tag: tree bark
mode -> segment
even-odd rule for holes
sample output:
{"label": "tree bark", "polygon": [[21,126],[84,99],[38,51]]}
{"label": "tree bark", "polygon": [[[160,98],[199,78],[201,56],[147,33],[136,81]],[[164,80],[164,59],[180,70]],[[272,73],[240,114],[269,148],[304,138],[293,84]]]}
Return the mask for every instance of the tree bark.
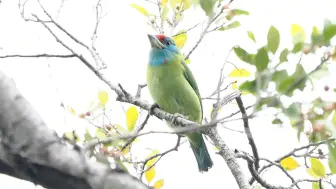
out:
{"label": "tree bark", "polygon": [[56,189],[139,189],[149,188],[139,180],[127,173],[118,170],[114,170],[101,163],[91,161],[83,155],[79,147],[70,147],[65,144],[52,129],[48,128],[40,116],[28,101],[23,97],[14,84],[13,80],[0,71],[0,169],[0,173],[6,174],[21,179],[33,182],[47,188]]}

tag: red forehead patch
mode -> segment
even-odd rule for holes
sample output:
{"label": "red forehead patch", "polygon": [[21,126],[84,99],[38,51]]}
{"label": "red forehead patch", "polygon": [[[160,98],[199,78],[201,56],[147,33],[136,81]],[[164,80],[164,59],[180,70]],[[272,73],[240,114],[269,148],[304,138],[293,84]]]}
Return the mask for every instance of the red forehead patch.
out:
{"label": "red forehead patch", "polygon": [[154,36],[161,41],[162,41],[167,37],[163,34],[158,34]]}

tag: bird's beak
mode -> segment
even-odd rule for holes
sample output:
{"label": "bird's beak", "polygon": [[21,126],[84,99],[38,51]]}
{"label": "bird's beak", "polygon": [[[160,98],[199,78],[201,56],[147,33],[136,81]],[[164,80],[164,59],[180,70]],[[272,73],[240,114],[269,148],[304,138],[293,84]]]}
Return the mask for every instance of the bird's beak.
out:
{"label": "bird's beak", "polygon": [[151,43],[151,47],[154,48],[163,49],[164,47],[164,46],[155,36],[148,34],[147,33],[150,43]]}

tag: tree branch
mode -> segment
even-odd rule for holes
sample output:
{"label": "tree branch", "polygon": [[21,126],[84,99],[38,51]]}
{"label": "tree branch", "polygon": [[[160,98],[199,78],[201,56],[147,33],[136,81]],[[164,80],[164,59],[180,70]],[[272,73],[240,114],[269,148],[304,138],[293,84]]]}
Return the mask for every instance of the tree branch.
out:
{"label": "tree branch", "polygon": [[299,179],[293,182],[289,187],[279,186],[272,185],[270,184],[260,176],[260,173],[255,169],[254,164],[255,159],[248,154],[244,152],[241,152],[237,150],[235,150],[235,153],[236,157],[241,158],[247,161],[249,170],[255,180],[262,186],[267,189],[291,189],[299,183],[302,182],[317,182],[321,181],[319,179],[315,180],[311,179]]}
{"label": "tree branch", "polygon": [[237,97],[236,100],[240,110],[242,114],[242,117],[244,125],[244,130],[250,145],[252,149],[253,154],[255,159],[255,169],[258,170],[260,166],[259,163],[259,156],[256,144],[255,144],[252,133],[249,126],[248,119],[245,107],[244,108],[243,102],[241,98],[242,97]]}
{"label": "tree branch", "polygon": [[31,105],[20,93],[12,80],[0,71],[0,100],[2,103],[0,107],[0,134],[1,138],[0,149],[0,172],[41,185],[46,188],[55,189],[103,189],[107,188],[122,189],[128,188],[131,189],[136,188],[143,189],[149,188],[140,181],[127,173],[117,170],[113,170],[100,163],[91,161],[81,153],[81,149],[77,146],[72,150],[59,138],[55,132],[48,127]]}
{"label": "tree branch", "polygon": [[12,55],[6,55],[0,56],[0,58],[39,58],[43,57],[48,58],[72,58],[77,56],[75,54],[61,55],[47,54],[43,54],[27,55],[14,54]]}

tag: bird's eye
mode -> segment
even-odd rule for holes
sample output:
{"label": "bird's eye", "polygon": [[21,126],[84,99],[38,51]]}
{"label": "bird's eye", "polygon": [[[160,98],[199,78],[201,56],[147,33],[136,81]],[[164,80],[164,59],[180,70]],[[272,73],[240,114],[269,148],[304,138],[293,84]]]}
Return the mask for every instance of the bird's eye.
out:
{"label": "bird's eye", "polygon": [[171,45],[172,44],[171,41],[167,41],[166,43],[167,45]]}

